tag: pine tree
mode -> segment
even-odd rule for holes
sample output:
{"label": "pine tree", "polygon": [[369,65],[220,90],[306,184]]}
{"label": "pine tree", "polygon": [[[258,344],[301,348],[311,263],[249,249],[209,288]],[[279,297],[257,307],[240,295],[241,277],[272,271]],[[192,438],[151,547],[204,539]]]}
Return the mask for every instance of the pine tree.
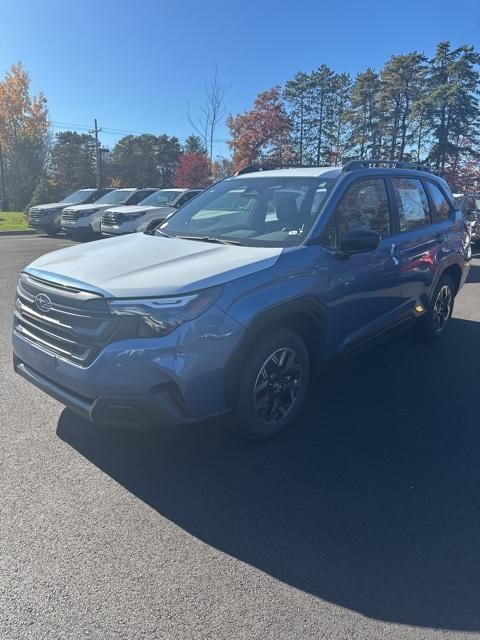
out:
{"label": "pine tree", "polygon": [[376,157],[381,149],[382,137],[381,127],[383,118],[379,91],[380,87],[379,75],[371,68],[358,74],[353,85],[350,100],[349,120],[351,127],[351,133],[348,144],[350,150],[361,159]]}
{"label": "pine tree", "polygon": [[387,139],[383,141],[386,154],[391,160],[400,160],[404,159],[407,147],[412,144],[414,133],[414,124],[412,116],[412,108],[421,95],[421,90],[425,80],[425,69],[426,58],[423,54],[415,52],[404,55],[392,56],[385,64],[380,74],[380,87],[383,110],[383,128]]}
{"label": "pine tree", "polygon": [[72,192],[77,189],[95,186],[95,138],[89,134],[82,134],[72,131],[65,131],[57,134],[50,155],[50,176],[54,183],[58,184],[65,193]]}
{"label": "pine tree", "polygon": [[312,98],[307,116],[310,141],[311,156],[315,164],[318,166],[322,164],[322,160],[326,155],[326,146],[329,135],[327,124],[328,119],[327,115],[332,103],[332,98],[334,86],[334,74],[332,70],[325,65],[320,65],[311,75]]}
{"label": "pine tree", "polygon": [[291,121],[291,133],[292,147],[299,163],[303,165],[305,158],[306,113],[310,107],[311,93],[312,86],[310,76],[303,72],[298,72],[292,80],[287,81],[284,89],[283,96],[287,104]]}
{"label": "pine tree", "polygon": [[470,150],[478,143],[478,120],[479,104],[478,95],[480,74],[475,67],[480,63],[480,56],[471,45],[464,45],[452,50],[449,41],[444,41],[438,44],[435,56],[430,61],[427,79],[427,92],[422,102],[433,143],[430,156],[436,170],[445,170],[448,161],[455,163],[465,149]]}
{"label": "pine tree", "polygon": [[199,135],[192,134],[188,136],[183,147],[183,153],[187,154],[188,153],[194,153],[207,154],[207,151]]}

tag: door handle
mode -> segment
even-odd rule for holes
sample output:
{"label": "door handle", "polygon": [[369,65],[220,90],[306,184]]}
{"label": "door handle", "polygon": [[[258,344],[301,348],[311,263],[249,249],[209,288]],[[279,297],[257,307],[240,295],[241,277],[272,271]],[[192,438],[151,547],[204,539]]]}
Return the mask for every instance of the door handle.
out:
{"label": "door handle", "polygon": [[390,251],[390,255],[396,267],[397,265],[398,267],[399,261],[395,254],[396,252],[396,244],[394,243],[392,243]]}

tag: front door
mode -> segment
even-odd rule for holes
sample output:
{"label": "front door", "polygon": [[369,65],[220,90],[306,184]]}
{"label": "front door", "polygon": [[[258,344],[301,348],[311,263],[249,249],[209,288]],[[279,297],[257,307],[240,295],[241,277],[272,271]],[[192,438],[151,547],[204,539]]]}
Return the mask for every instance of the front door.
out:
{"label": "front door", "polygon": [[[329,346],[331,351],[344,350],[388,326],[396,323],[401,313],[400,263],[395,253],[395,247],[391,239],[391,216],[385,180],[381,177],[356,179],[347,189],[335,211],[326,230],[327,242],[333,250],[329,255],[328,271],[330,275],[330,281],[328,301],[329,313]],[[338,253],[341,238],[345,232],[354,228],[367,228],[378,232],[382,238],[376,250],[345,257]]]}

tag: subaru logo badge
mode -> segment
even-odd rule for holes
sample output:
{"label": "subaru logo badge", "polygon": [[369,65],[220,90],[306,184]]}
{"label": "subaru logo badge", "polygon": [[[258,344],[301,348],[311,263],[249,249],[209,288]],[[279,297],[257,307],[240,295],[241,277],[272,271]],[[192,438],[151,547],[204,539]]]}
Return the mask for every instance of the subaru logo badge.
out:
{"label": "subaru logo badge", "polygon": [[34,301],[36,306],[41,312],[46,313],[50,311],[52,303],[50,298],[44,293],[40,293],[35,296]]}

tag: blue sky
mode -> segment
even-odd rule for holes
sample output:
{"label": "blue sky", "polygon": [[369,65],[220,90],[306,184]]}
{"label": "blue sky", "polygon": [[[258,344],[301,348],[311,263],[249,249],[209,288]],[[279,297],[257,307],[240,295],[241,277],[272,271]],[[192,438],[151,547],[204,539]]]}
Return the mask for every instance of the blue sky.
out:
{"label": "blue sky", "polygon": [[[201,104],[204,80],[212,75],[216,62],[221,78],[229,87],[226,102],[228,112],[237,113],[249,108],[258,92],[282,83],[299,70],[309,71],[323,63],[338,71],[357,72],[369,66],[379,68],[388,56],[416,49],[432,55],[437,41],[449,38],[454,46],[467,42],[480,49],[480,0],[403,0],[399,2],[368,0],[328,2],[304,0],[293,2],[266,0],[229,2],[214,0],[183,0],[179,1],[73,0],[0,0],[0,75],[14,62],[21,60],[31,76],[34,91],[42,90],[47,98],[53,123],[90,124],[96,116],[101,127],[137,132],[167,133],[183,139],[192,131],[186,116],[187,102],[194,113]],[[227,129],[223,126],[217,133],[216,153],[226,155]],[[111,146],[123,134],[103,132],[102,143]],[[55,128],[74,128],[59,124]]]}

